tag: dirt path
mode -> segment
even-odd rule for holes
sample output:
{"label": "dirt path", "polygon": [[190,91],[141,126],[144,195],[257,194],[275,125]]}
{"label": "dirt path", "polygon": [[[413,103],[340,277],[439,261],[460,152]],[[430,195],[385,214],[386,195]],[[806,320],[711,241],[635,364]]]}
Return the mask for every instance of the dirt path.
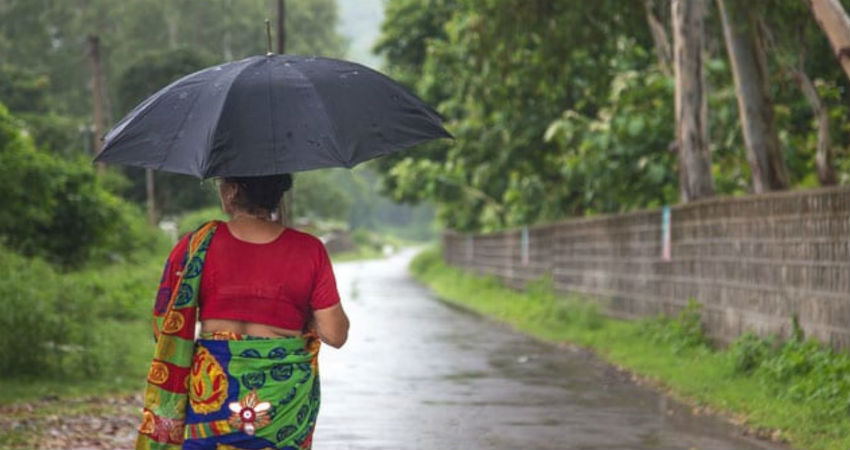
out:
{"label": "dirt path", "polygon": [[141,396],[128,396],[124,397],[65,399],[46,399],[32,403],[4,406],[0,407],[0,432],[4,437],[0,448],[79,449],[125,449],[133,447],[138,420],[138,412],[141,406]]}

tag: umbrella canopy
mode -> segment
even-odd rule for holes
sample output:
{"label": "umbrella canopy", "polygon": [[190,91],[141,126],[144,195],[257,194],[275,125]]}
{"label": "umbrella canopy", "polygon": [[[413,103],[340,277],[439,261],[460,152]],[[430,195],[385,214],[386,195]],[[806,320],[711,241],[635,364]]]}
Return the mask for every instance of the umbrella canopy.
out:
{"label": "umbrella canopy", "polygon": [[177,80],[142,102],[107,133],[102,152],[95,158],[96,162],[114,163],[193,175],[202,178],[217,176],[258,176],[294,172],[326,167],[351,167],[363,161],[434,139],[452,136],[442,127],[440,115],[396,82],[376,71],[352,62],[326,58],[285,55],[252,56],[253,57],[204,69]]}

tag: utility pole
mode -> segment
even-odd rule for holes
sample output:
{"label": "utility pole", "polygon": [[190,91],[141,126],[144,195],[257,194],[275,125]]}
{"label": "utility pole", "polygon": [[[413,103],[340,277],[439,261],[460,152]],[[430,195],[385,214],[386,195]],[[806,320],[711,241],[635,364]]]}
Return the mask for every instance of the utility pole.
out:
{"label": "utility pole", "polygon": [[278,54],[285,54],[285,40],[286,36],[285,21],[285,0],[277,0],[277,44],[276,48]]}
{"label": "utility pole", "polygon": [[[277,27],[276,52],[283,55],[286,51],[286,36],[285,19],[286,13],[285,4],[285,0],[277,0],[277,16],[276,25]],[[294,185],[282,198],[279,205],[279,220],[282,225],[291,227],[294,223],[294,214],[293,216],[294,202]]]}
{"label": "utility pole", "polygon": [[[100,58],[99,39],[97,35],[89,34],[87,38],[88,53],[92,77],[91,82],[93,108],[94,136],[93,142],[95,154],[99,154],[102,147],[101,139],[104,133],[103,126],[104,117],[103,106],[103,81]],[[103,173],[105,167],[103,163],[98,163],[98,173]]]}

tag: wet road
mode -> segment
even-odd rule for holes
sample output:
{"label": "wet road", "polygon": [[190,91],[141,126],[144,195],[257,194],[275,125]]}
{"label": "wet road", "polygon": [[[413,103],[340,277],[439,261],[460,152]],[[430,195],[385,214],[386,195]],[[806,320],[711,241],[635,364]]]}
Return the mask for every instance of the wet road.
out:
{"label": "wet road", "polygon": [[721,449],[771,448],[768,443],[740,436],[733,428],[710,417],[691,415],[686,408],[630,381],[627,377],[583,351],[565,349],[536,342],[501,325],[445,305],[407,275],[406,266],[413,253],[406,252],[386,260],[340,264],[336,268],[339,288],[352,323],[349,341],[341,351],[324,346],[321,356],[323,403],[314,439],[316,450],[493,449]]}

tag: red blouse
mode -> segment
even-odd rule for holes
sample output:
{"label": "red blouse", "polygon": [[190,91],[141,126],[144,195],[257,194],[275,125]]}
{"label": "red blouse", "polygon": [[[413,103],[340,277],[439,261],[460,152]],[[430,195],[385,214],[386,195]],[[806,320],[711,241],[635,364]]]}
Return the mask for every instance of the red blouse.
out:
{"label": "red blouse", "polygon": [[[220,222],[208,249],[201,278],[199,299],[200,319],[226,319],[265,324],[292,330],[302,330],[313,311],[334,306],[340,301],[331,264],[326,250],[321,241],[312,235],[287,228],[272,243],[256,244],[240,240],[231,234],[226,223]],[[177,243],[167,261],[157,300],[156,309],[164,309],[177,280],[177,273],[185,266],[185,256],[189,238],[189,233]]]}

